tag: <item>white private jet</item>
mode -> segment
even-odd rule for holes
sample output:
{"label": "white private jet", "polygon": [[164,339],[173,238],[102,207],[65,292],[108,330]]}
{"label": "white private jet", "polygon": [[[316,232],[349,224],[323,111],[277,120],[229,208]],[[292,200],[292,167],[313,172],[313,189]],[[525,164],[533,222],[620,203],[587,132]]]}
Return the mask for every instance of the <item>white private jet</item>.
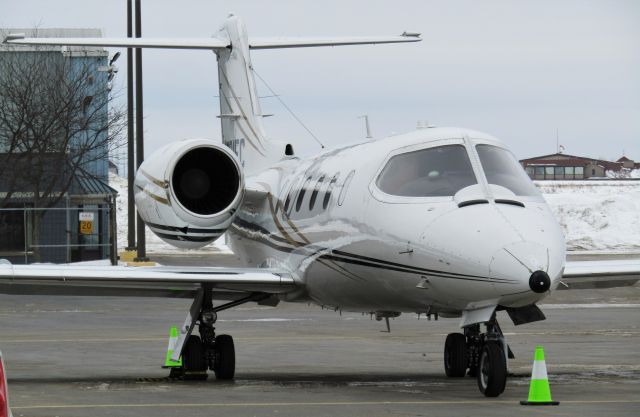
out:
{"label": "white private jet", "polygon": [[373,313],[379,320],[410,313],[459,318],[462,332],[447,335],[444,351],[444,365],[447,376],[477,375],[479,389],[485,396],[497,396],[505,390],[509,349],[496,319],[496,311],[505,310],[516,325],[545,319],[536,304],[557,288],[603,287],[634,284],[640,277],[640,265],[627,262],[566,262],[564,236],[549,207],[506,146],[488,134],[460,128],[424,128],[405,134],[334,149],[309,158],[297,158],[292,145],[266,138],[250,57],[251,49],[308,47],[421,41],[417,33],[388,37],[305,39],[250,39],[240,19],[231,14],[216,37],[202,40],[151,39],[29,39],[13,34],[6,42],[23,44],[121,47],[206,49],[217,54],[223,144],[199,139],[176,142],[158,150],[142,164],[135,178],[137,209],[148,227],[165,241],[181,248],[196,248],[208,244],[226,232],[229,245],[246,265],[245,269],[198,267],[97,267],[62,265],[0,265],[0,292],[10,294],[101,295],[194,298],[192,308],[170,347],[172,359],[184,375],[203,375],[210,368],[219,379],[232,379],[236,370],[233,338],[215,334],[214,327],[219,312],[249,302],[276,305],[279,301],[310,302],[337,310]]}

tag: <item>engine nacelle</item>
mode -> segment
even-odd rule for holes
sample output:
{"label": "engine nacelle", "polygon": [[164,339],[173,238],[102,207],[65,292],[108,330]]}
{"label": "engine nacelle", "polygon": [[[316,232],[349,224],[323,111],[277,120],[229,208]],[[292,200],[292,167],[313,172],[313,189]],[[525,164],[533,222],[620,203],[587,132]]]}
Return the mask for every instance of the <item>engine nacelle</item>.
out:
{"label": "engine nacelle", "polygon": [[135,179],[135,201],[139,212],[146,225],[158,236],[166,242],[176,247],[194,249],[207,245],[222,235],[232,222],[244,196],[244,178],[241,164],[235,154],[227,147],[208,140],[195,139],[177,142],[162,147],[145,160],[138,170]]}

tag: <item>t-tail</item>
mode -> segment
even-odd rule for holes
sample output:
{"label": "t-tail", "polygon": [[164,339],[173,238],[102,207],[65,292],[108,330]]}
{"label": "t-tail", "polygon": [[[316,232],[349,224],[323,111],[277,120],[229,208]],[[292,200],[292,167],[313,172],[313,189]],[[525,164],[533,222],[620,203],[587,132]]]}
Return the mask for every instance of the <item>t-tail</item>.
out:
{"label": "t-tail", "polygon": [[240,18],[230,14],[222,27],[215,37],[202,39],[134,38],[26,38],[20,34],[10,34],[5,38],[4,43],[48,45],[119,47],[211,50],[217,55],[218,67],[221,129],[223,143],[232,149],[240,159],[246,174],[251,174],[262,170],[285,157],[290,151],[284,143],[267,138],[262,123],[263,116],[260,105],[250,55],[250,50],[285,48],[413,42],[421,41],[420,34],[406,32],[398,36],[318,38],[249,38],[245,27]]}
{"label": "t-tail", "polygon": [[263,116],[257,91],[250,54],[250,46],[246,29],[240,18],[230,15],[218,34],[218,38],[228,40],[230,47],[217,50],[219,90],[221,129],[223,143],[234,151],[241,161],[246,172],[256,172],[265,168],[270,164],[282,158],[285,154],[286,145],[279,142],[267,139],[262,122]]}

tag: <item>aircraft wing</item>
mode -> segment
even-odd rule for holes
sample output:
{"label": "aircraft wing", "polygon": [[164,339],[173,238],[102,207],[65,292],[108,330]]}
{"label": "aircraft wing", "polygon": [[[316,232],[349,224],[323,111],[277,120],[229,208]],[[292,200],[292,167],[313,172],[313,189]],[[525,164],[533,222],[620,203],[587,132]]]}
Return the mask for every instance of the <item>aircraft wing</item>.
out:
{"label": "aircraft wing", "polygon": [[290,274],[284,271],[272,269],[254,269],[206,267],[179,267],[169,266],[147,267],[112,266],[90,266],[79,264],[68,264],[64,265],[50,264],[13,265],[5,260],[0,266],[0,293],[10,294],[107,296],[136,296],[193,298],[194,294],[206,283],[212,288],[217,299],[232,299],[247,293],[279,294],[297,289],[298,285]]}
{"label": "aircraft wing", "polygon": [[567,261],[563,275],[558,289],[576,289],[599,288],[608,288],[626,286],[631,286],[640,280],[640,262],[637,260],[608,260],[604,261]]}

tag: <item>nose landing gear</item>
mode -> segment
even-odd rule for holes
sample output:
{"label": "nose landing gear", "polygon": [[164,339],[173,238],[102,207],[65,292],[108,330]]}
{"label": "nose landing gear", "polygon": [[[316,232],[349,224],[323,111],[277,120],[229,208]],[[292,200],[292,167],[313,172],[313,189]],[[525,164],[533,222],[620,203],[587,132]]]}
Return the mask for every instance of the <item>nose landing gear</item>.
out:
{"label": "nose landing gear", "polygon": [[450,377],[462,377],[466,374],[476,377],[479,389],[486,397],[497,397],[504,391],[506,384],[507,372],[507,356],[512,359],[513,355],[508,347],[504,336],[494,315],[490,321],[485,323],[486,333],[481,333],[479,323],[464,328],[464,334],[458,333],[452,333],[448,335],[445,343],[444,356],[445,374]]}

